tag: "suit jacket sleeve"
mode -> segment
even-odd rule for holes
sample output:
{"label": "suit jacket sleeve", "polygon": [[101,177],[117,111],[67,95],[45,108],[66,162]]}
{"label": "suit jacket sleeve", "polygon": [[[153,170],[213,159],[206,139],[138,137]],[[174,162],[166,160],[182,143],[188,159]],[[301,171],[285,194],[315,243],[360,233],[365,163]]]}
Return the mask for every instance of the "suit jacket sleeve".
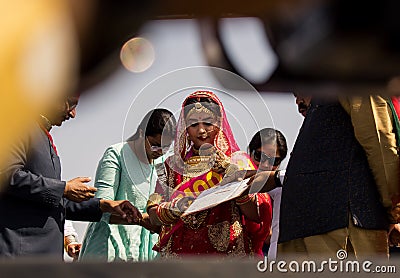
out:
{"label": "suit jacket sleeve", "polygon": [[98,198],[94,198],[87,201],[84,201],[80,203],[77,203],[72,201],[66,200],[66,218],[69,220],[82,221],[99,222],[103,214],[100,208],[100,199]]}
{"label": "suit jacket sleeve", "polygon": [[[54,176],[54,178],[49,178],[46,171],[37,171],[38,174],[33,173],[30,166],[34,165],[35,168],[40,168],[39,164],[43,163],[45,159],[50,159],[45,156],[46,152],[35,151],[31,158],[29,155],[33,146],[33,141],[35,144],[34,148],[42,148],[47,147],[47,142],[42,140],[41,135],[37,133],[27,137],[27,140],[18,141],[11,150],[7,161],[0,171],[0,178],[2,186],[7,193],[17,198],[34,202],[53,207],[59,206],[61,199],[63,195],[66,183]],[[46,169],[44,165],[42,169]]]}

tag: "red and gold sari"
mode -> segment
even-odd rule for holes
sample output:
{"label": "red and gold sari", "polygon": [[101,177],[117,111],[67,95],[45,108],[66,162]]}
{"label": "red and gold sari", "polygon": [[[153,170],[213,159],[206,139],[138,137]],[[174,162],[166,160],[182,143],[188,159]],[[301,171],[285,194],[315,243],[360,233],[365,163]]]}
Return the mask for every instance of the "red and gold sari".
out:
{"label": "red and gold sari", "polygon": [[[240,151],[235,141],[224,110],[220,100],[211,92],[200,91],[189,95],[183,104],[177,127],[177,133],[174,150],[175,155],[166,160],[167,186],[164,191],[169,200],[175,200],[185,196],[198,196],[202,191],[217,185],[224,178],[215,165],[225,168],[229,165],[233,164],[237,165],[236,169],[254,170],[255,168],[248,155]],[[159,205],[160,213],[160,219],[163,224],[159,242],[154,249],[160,252],[163,257],[172,257],[186,255],[218,255],[247,256],[255,254],[262,255],[262,244],[269,234],[272,216],[271,200],[267,194],[257,194],[257,199],[259,215],[263,222],[257,223],[249,220],[243,215],[234,200],[226,202],[204,211],[178,218],[172,222],[163,221],[163,209],[163,205]],[[183,108],[188,98],[207,97],[211,98],[220,106],[221,122],[220,130],[214,141],[214,148],[210,148],[210,153],[199,153],[187,142],[186,129]],[[166,194],[167,190],[171,194]]]}

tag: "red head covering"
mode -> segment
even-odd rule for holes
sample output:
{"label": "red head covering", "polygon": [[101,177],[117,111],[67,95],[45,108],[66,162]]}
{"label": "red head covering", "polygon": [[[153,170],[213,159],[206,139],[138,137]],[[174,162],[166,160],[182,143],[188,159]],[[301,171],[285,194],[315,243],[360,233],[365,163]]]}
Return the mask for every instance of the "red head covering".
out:
{"label": "red head covering", "polygon": [[230,126],[227,120],[226,114],[223,106],[221,102],[217,96],[213,93],[209,91],[196,91],[188,96],[183,102],[181,111],[177,126],[175,141],[174,152],[176,154],[180,154],[181,159],[185,159],[187,154],[191,147],[187,139],[186,123],[185,118],[184,112],[184,108],[189,99],[198,98],[209,98],[213,100],[218,106],[221,115],[220,122],[221,123],[219,132],[216,136],[214,140],[214,146],[228,157],[233,153],[239,150],[239,148],[235,140]]}

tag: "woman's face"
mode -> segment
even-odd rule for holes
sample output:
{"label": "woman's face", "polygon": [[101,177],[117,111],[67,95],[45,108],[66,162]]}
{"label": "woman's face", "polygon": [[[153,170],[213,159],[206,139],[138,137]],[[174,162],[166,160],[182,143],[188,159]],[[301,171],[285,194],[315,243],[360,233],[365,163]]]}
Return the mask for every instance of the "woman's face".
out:
{"label": "woman's face", "polygon": [[151,135],[147,136],[145,136],[145,149],[147,157],[149,160],[156,159],[161,156],[168,151],[169,148],[172,142],[172,137],[166,136],[162,136],[161,134],[157,134],[152,136]]}
{"label": "woman's face", "polygon": [[209,144],[214,145],[214,140],[219,131],[219,121],[216,116],[210,113],[207,113],[203,111],[198,112],[194,112],[189,114],[186,119],[187,132],[188,134],[188,139],[192,141],[196,149],[200,149],[203,144]]}
{"label": "woman's face", "polygon": [[259,148],[255,149],[250,155],[252,160],[259,170],[264,171],[268,170],[269,171],[273,170],[274,171],[278,169],[280,165],[281,161],[281,159],[279,151],[276,144],[264,144]]}

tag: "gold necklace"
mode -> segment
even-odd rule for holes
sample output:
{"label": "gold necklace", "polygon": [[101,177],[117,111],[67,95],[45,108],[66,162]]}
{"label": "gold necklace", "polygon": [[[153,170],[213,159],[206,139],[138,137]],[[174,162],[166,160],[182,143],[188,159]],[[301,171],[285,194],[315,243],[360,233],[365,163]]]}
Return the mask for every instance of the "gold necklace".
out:
{"label": "gold necklace", "polygon": [[184,164],[184,176],[191,177],[196,177],[201,175],[209,171],[213,166],[215,162],[215,157],[216,156],[213,155],[209,156],[193,156],[188,159]]}
{"label": "gold necklace", "polygon": [[197,149],[193,147],[192,151],[194,156],[210,156],[216,152],[216,148],[213,146],[208,147],[210,148],[203,148]]}

